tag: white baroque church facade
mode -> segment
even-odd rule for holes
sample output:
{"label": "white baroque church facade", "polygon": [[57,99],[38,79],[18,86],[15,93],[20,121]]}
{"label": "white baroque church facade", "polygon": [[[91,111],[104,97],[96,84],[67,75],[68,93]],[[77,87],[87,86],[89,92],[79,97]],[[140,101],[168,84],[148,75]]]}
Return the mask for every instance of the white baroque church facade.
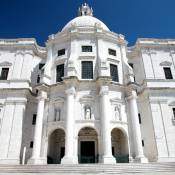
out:
{"label": "white baroque church facade", "polygon": [[143,163],[152,162],[171,162],[175,161],[175,48],[175,40],[153,39],[138,39],[134,47],[127,47],[127,42],[123,35],[112,32],[109,29],[104,23],[94,17],[92,9],[87,4],[83,4],[79,9],[79,16],[70,21],[60,32],[54,35],[50,35],[45,47],[39,47],[34,39],[0,39],[0,164],[60,164],[97,163],[112,164],[126,162],[139,162]]}

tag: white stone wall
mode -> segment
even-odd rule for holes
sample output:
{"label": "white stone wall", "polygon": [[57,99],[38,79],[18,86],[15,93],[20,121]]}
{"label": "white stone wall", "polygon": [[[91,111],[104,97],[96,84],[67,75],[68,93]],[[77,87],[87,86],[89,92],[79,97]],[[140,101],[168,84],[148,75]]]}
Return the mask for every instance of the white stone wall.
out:
{"label": "white stone wall", "polygon": [[144,150],[145,154],[149,159],[151,161],[173,161],[175,157],[174,154],[174,150],[172,146],[175,142],[173,138],[173,133],[175,129],[174,125],[172,121],[173,114],[172,107],[173,109],[174,93],[174,79],[166,80],[164,72],[163,67],[170,67],[172,73],[173,79],[175,75],[174,58],[174,49],[173,45],[170,46],[166,40],[158,40],[155,44],[155,40],[148,40],[148,42],[144,40],[139,40],[136,45],[137,45],[137,51],[128,53],[131,55],[129,62],[134,63],[134,71],[136,78],[136,82],[140,84],[140,89],[137,91],[140,92],[138,101],[139,113],[141,114],[142,122],[141,126],[142,136],[145,142]]}

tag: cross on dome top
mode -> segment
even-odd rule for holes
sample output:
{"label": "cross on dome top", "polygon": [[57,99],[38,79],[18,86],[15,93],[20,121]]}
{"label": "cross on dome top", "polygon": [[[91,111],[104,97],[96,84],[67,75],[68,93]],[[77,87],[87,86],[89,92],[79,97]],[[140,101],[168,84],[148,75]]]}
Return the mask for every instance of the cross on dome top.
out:
{"label": "cross on dome top", "polygon": [[82,4],[83,5],[79,8],[78,12],[78,16],[93,16],[93,11],[92,7],[91,7],[86,3]]}

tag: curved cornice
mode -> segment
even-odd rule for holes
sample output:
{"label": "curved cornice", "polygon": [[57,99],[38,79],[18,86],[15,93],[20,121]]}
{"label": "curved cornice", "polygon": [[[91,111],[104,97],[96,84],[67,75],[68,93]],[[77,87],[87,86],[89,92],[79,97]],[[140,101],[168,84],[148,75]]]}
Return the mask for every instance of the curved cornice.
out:
{"label": "curved cornice", "polygon": [[48,46],[52,44],[57,43],[68,41],[69,41],[73,38],[78,39],[85,36],[88,37],[92,38],[93,37],[98,38],[112,42],[116,44],[127,45],[127,41],[125,39],[123,35],[108,31],[104,30],[100,29],[102,28],[92,27],[75,27],[77,28],[72,28],[72,30],[68,31],[63,31],[58,33],[54,35],[50,35],[48,41],[46,43],[47,47]]}

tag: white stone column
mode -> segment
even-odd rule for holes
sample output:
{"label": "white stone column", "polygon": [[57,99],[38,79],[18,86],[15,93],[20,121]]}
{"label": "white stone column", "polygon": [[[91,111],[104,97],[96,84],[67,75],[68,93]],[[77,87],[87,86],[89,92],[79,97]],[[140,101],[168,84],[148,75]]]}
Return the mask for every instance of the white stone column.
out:
{"label": "white stone column", "polygon": [[44,112],[45,100],[47,97],[47,92],[46,92],[42,90],[39,92],[38,101],[37,116],[36,121],[34,137],[34,144],[33,148],[32,157],[29,161],[29,164],[46,164],[46,158],[41,157],[41,144],[42,136],[43,120]]}
{"label": "white stone column", "polygon": [[62,164],[77,164],[78,162],[78,160],[76,156],[75,158],[74,151],[74,144],[75,140],[74,135],[74,112],[75,106],[74,108],[75,98],[75,89],[76,88],[72,87],[66,90],[66,92],[67,97],[66,98],[66,125],[65,142],[65,155],[61,161]]}
{"label": "white stone column", "polygon": [[131,96],[128,97],[128,105],[130,113],[130,119],[132,127],[133,137],[135,152],[136,156],[134,161],[136,162],[147,163],[148,161],[146,157],[144,156],[142,144],[141,132],[139,123],[138,114],[137,102],[136,101],[137,96],[135,91],[133,89],[131,92]]}
{"label": "white stone column", "polygon": [[101,121],[101,126],[102,150],[102,163],[107,164],[115,164],[116,162],[115,158],[112,155],[111,135],[110,126],[110,115],[109,117],[110,111],[110,103],[108,95],[108,86],[101,86],[100,93],[100,103]]}

